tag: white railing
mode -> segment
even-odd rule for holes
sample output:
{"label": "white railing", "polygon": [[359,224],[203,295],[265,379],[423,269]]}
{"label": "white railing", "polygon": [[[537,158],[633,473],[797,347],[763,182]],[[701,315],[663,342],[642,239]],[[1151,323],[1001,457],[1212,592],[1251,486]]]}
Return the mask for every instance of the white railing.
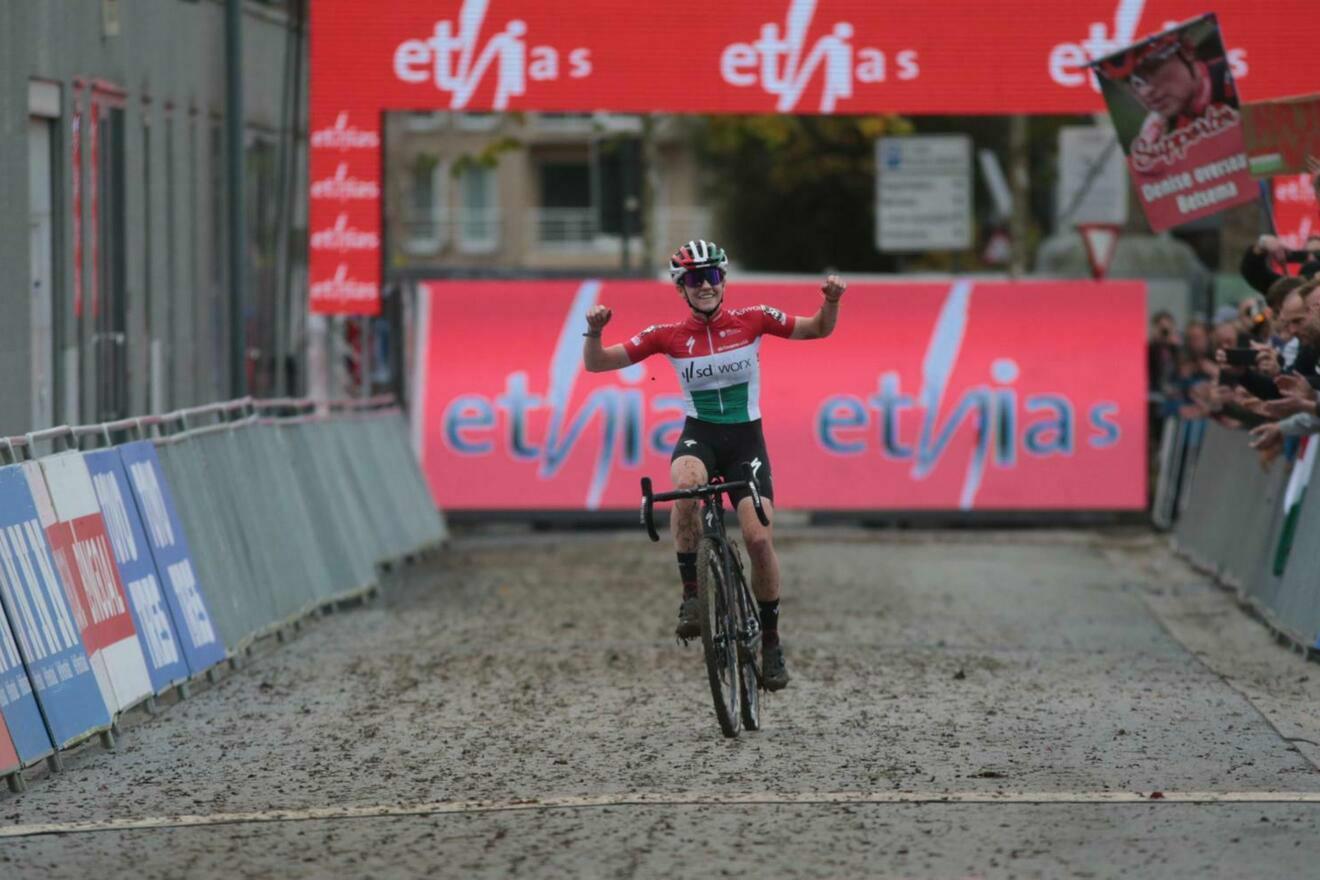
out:
{"label": "white railing", "polygon": [[529,210],[527,216],[529,227],[529,239],[542,248],[578,249],[593,245],[600,233],[596,208],[542,208]]}

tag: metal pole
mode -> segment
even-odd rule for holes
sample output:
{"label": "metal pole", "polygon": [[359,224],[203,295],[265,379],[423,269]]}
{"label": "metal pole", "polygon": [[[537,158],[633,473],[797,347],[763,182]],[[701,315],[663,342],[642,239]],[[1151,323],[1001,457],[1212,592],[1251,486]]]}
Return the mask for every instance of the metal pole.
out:
{"label": "metal pole", "polygon": [[230,394],[238,398],[246,393],[246,344],[245,333],[246,269],[246,240],[244,186],[244,119],[242,49],[242,0],[225,0],[226,145],[228,200],[229,277],[231,293],[229,314],[231,347]]}
{"label": "metal pole", "polygon": [[1010,177],[1012,192],[1011,240],[1010,277],[1017,278],[1025,274],[1027,267],[1027,240],[1029,225],[1029,177],[1027,116],[1020,114],[1011,116],[1010,131]]}

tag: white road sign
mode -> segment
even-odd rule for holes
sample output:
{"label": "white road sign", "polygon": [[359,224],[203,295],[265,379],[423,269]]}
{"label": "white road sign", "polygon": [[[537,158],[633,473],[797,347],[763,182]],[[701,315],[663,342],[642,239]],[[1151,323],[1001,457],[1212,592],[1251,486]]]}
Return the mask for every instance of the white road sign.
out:
{"label": "white road sign", "polygon": [[1061,230],[1066,230],[1079,223],[1105,223],[1123,225],[1128,217],[1128,181],[1123,152],[1119,147],[1112,126],[1064,126],[1059,133],[1059,179],[1056,206],[1056,220]]}
{"label": "white road sign", "polygon": [[962,135],[883,138],[876,141],[877,188],[876,195],[876,247],[883,252],[908,252],[938,250],[964,250],[972,246],[972,154],[970,137]]}

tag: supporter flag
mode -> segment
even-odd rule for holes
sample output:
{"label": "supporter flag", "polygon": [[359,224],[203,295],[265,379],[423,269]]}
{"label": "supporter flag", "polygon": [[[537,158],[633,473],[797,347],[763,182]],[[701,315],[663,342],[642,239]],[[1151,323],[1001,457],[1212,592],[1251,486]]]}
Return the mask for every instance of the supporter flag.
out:
{"label": "supporter flag", "polygon": [[1215,15],[1209,13],[1092,62],[1128,163],[1129,171],[1152,229],[1157,233],[1256,199],[1258,189],[1249,171],[1236,82]]}
{"label": "supporter flag", "polygon": [[1304,172],[1306,168],[1305,160],[1308,155],[1320,155],[1320,94],[1244,104],[1242,108],[1244,124],[1245,147],[1248,154],[1252,174],[1258,177],[1276,176]]}
{"label": "supporter flag", "polygon": [[1276,577],[1283,575],[1294,538],[1295,532],[1305,493],[1308,486],[1316,457],[1317,444],[1309,436],[1301,439],[1302,446],[1296,459],[1286,487],[1283,502],[1283,521],[1273,563],[1273,572]]}

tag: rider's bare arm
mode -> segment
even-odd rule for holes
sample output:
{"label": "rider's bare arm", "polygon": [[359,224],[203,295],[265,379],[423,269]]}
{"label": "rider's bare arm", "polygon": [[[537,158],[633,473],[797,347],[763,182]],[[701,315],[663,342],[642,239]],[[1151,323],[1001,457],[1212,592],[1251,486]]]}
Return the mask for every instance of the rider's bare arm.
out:
{"label": "rider's bare arm", "polygon": [[604,347],[601,342],[601,335],[604,327],[612,316],[612,310],[602,305],[595,305],[586,314],[588,329],[584,340],[583,357],[585,369],[590,372],[602,372],[620,369],[629,365],[631,361],[625,347],[620,344]]}
{"label": "rider's bare arm", "polygon": [[824,301],[816,314],[810,317],[800,316],[796,318],[790,339],[814,339],[827,337],[831,334],[837,321],[839,301],[846,289],[846,283],[839,276],[831,274],[827,276],[821,288]]}

